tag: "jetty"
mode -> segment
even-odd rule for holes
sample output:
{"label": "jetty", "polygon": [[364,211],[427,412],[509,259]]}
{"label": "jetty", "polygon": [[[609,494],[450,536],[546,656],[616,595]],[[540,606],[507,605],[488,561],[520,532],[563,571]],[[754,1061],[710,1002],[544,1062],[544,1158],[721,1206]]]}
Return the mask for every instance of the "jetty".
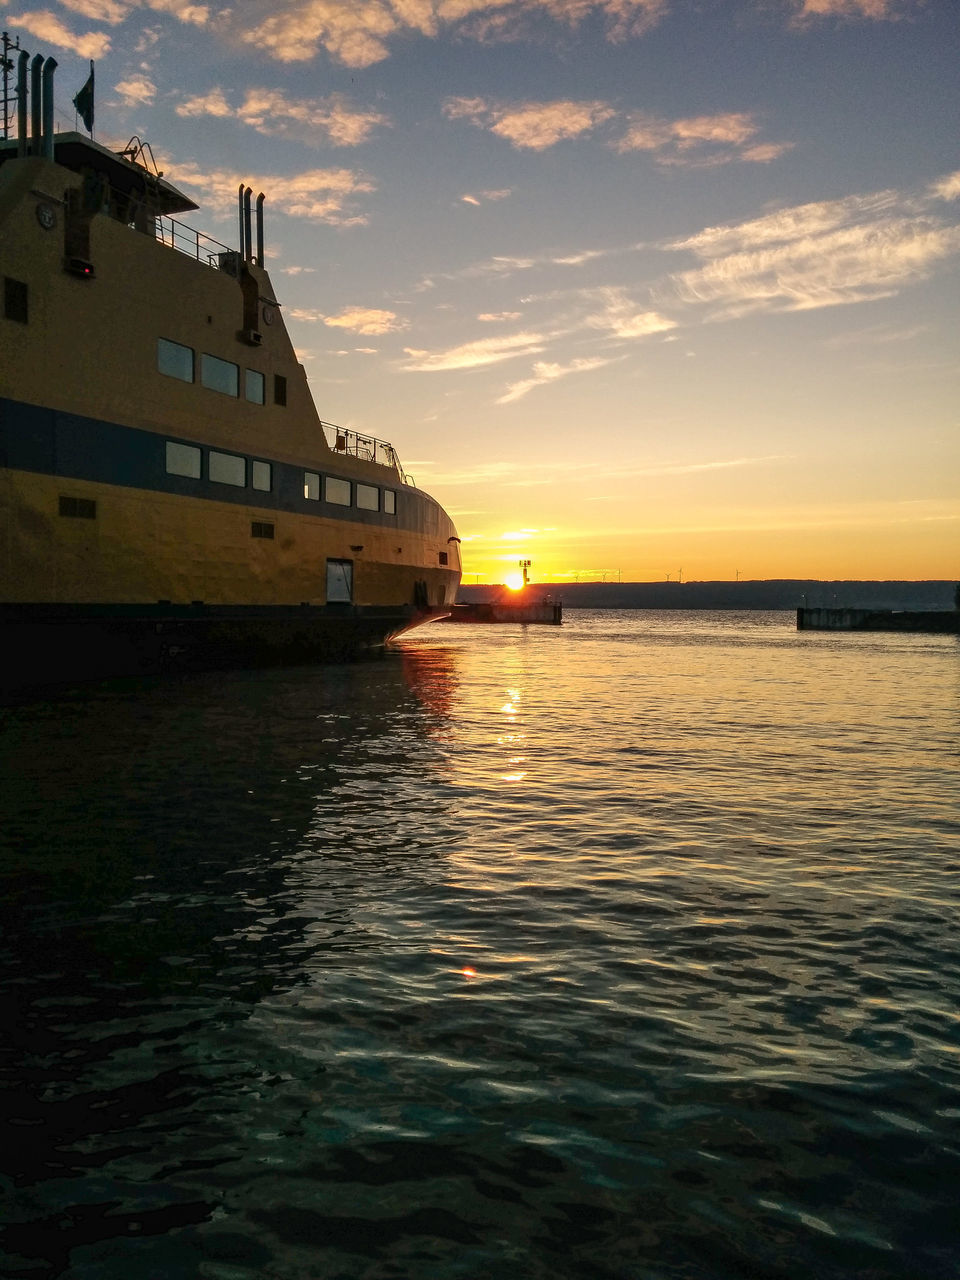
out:
{"label": "jetty", "polygon": [[[443,621],[465,623],[504,623],[562,625],[562,602],[548,597],[538,600],[514,599],[499,599],[482,602],[455,604]],[[515,595],[524,595],[521,591]]]}
{"label": "jetty", "polygon": [[960,610],[893,610],[835,607],[799,607],[797,611],[797,630],[861,631],[886,631],[943,634],[960,634]]}

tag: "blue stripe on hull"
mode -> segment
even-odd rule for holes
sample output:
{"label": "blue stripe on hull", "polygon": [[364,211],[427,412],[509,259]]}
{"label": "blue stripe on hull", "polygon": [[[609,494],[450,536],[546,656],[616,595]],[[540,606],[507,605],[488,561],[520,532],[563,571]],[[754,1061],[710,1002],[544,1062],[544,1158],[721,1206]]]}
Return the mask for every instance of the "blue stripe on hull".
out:
{"label": "blue stripe on hull", "polygon": [[[173,435],[164,435],[6,399],[0,397],[0,467],[209,500],[391,528],[419,528],[419,522],[414,515],[417,498],[404,492],[399,480],[385,486],[397,492],[397,512],[395,516],[303,498],[304,470],[313,470],[332,477],[339,474],[320,462],[308,467],[274,461],[267,455],[243,455],[272,463],[273,481],[271,492],[199,479],[170,475],[166,473],[166,440],[170,439],[208,449],[204,442]],[[230,453],[224,445],[215,448]]]}

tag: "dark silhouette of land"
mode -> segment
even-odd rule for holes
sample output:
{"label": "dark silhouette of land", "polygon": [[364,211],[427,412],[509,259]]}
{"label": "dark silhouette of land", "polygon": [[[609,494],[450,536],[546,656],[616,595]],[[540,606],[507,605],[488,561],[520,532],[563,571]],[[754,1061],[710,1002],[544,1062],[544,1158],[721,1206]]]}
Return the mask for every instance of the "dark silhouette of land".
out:
{"label": "dark silhouette of land", "polygon": [[[564,609],[711,609],[792,610],[802,607],[832,607],[907,610],[942,610],[954,608],[955,580],[899,581],[828,581],[788,579],[740,581],[642,582],[531,583],[527,589],[528,597],[541,598],[544,594],[563,601]],[[504,593],[518,599],[516,594],[499,585],[463,583],[457,597],[462,604],[492,601]]]}

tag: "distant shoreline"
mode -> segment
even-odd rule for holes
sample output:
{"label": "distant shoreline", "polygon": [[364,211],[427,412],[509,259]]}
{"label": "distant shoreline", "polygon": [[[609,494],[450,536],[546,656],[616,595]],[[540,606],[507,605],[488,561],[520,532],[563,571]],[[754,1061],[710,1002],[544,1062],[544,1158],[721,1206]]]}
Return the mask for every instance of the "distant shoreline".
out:
{"label": "distant shoreline", "polygon": [[[925,610],[953,609],[956,580],[842,580],[826,581],[795,579],[739,581],[531,583],[526,590],[527,598],[551,597],[562,601],[565,609],[704,609],[791,610],[801,607],[828,607]],[[500,584],[461,584],[457,600],[462,603],[477,603],[494,600],[504,593],[519,602],[519,595]]]}

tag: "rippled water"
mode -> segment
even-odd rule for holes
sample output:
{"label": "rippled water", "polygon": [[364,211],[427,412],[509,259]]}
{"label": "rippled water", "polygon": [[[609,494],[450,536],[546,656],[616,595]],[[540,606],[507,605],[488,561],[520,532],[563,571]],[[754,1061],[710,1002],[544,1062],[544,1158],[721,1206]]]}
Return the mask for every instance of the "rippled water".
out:
{"label": "rippled water", "polygon": [[562,629],[436,626],[413,634],[383,660],[353,666],[224,674],[86,688],[2,711],[2,892],[2,1275],[106,1280],[576,1277],[636,1280],[778,1277],[956,1278],[960,1273],[960,1006],[958,743],[960,647],[953,636],[797,634],[790,614],[570,612]]}

